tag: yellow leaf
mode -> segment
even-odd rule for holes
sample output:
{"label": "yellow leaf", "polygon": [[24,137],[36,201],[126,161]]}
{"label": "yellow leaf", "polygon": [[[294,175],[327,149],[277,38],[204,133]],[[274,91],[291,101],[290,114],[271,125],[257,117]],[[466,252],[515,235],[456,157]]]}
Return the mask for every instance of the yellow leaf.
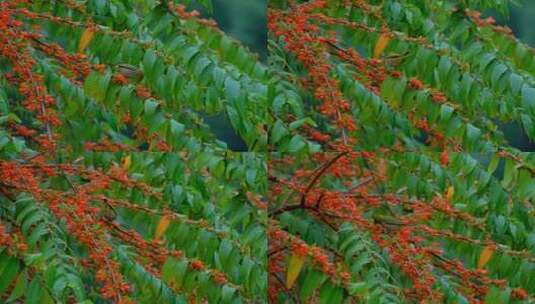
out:
{"label": "yellow leaf", "polygon": [[454,195],[454,188],[453,186],[449,186],[447,190],[446,197],[446,201],[449,203],[451,203],[452,199]]}
{"label": "yellow leaf", "polygon": [[82,35],[79,42],[79,52],[83,52],[87,46],[88,46],[94,35],[94,30],[90,28],[89,28],[85,30]]}
{"label": "yellow leaf", "polygon": [[373,57],[377,59],[378,59],[386,47],[388,43],[390,40],[390,35],[387,33],[382,33],[379,37],[379,38],[375,46],[374,53]]}
{"label": "yellow leaf", "polygon": [[480,255],[478,264],[478,268],[483,268],[488,262],[491,258],[495,249],[494,250],[494,246],[488,245],[490,246],[486,246],[482,251]]}
{"label": "yellow leaf", "polygon": [[304,257],[294,254],[290,257],[287,274],[286,285],[288,289],[292,288],[292,287],[300,272],[304,262]]}
{"label": "yellow leaf", "polygon": [[122,165],[123,169],[127,170],[130,167],[131,163],[131,156],[129,155],[125,157],[122,160]]}
{"label": "yellow leaf", "polygon": [[169,216],[165,215],[160,219],[160,220],[156,228],[155,235],[155,239],[159,239],[164,234],[170,223],[170,219]]}

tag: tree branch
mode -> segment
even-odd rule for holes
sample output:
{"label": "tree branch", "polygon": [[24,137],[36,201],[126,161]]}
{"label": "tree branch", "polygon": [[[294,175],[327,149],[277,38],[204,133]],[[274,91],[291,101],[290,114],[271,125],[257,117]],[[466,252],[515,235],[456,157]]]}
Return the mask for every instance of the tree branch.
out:
{"label": "tree branch", "polygon": [[320,169],[320,170],[314,177],[308,185],[303,194],[301,198],[301,202],[300,204],[304,206],[305,204],[306,196],[307,196],[309,192],[319,179],[326,171],[329,168],[337,161],[348,153],[347,151],[346,151],[339,154],[333,158]]}

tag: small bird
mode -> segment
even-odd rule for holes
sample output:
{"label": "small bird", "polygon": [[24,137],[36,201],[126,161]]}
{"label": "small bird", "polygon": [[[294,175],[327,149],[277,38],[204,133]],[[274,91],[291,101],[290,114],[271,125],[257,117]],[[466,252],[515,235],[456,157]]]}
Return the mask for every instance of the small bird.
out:
{"label": "small bird", "polygon": [[393,216],[390,215],[374,214],[372,216],[374,222],[383,224],[387,225],[400,226],[406,224]]}
{"label": "small bird", "polygon": [[383,57],[382,59],[385,64],[389,66],[396,67],[400,65],[404,59],[405,59],[409,56],[409,52],[406,52],[402,54],[395,54]]}
{"label": "small bird", "polygon": [[143,77],[143,72],[138,68],[132,65],[126,64],[119,64],[117,65],[116,65],[118,73],[119,73],[127,78],[127,79],[137,81],[141,80]]}

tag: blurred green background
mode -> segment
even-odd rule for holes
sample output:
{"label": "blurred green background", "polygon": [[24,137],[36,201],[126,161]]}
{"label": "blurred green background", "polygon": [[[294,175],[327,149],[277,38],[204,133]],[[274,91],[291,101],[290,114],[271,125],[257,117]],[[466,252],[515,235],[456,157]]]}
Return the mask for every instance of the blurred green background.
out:
{"label": "blurred green background", "polygon": [[265,61],[267,54],[267,0],[213,0],[214,8],[214,18],[225,32],[239,40],[247,46],[254,52],[260,55],[261,59]]}
{"label": "blurred green background", "polygon": [[[216,21],[221,29],[230,36],[238,40],[250,49],[254,53],[258,54],[260,59],[265,62],[267,55],[267,0],[212,0],[214,12],[210,13],[198,6],[196,6],[205,16],[209,16]],[[247,147],[243,141],[234,131],[224,115],[210,116],[204,115],[204,119],[218,139],[227,143],[229,149],[236,151],[246,151]]]}
{"label": "blurred green background", "polygon": [[510,18],[504,20],[511,28],[514,32],[516,36],[526,43],[534,47],[535,47],[535,1],[531,0],[526,0],[521,2],[522,3],[518,6],[511,5],[511,14]]}

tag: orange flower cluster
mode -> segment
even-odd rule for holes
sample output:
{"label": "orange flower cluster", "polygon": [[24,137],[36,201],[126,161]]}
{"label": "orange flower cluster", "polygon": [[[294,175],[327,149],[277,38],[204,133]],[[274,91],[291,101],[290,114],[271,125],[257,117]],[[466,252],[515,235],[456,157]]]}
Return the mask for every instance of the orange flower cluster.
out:
{"label": "orange flower cluster", "polygon": [[[270,9],[268,19],[268,29],[277,37],[281,37],[286,44],[286,48],[289,52],[294,54],[298,60],[302,63],[307,72],[309,79],[308,85],[313,89],[315,98],[322,102],[318,107],[320,112],[327,117],[338,127],[345,132],[351,132],[356,130],[356,124],[350,113],[350,103],[344,99],[343,95],[339,87],[339,81],[329,76],[332,67],[328,59],[328,51],[329,45],[337,42],[333,36],[325,37],[320,34],[318,26],[312,23],[315,9],[326,7],[327,1],[311,1],[295,7],[295,10],[288,14]],[[349,139],[345,138],[346,144]]]}
{"label": "orange flower cluster", "polygon": [[30,192],[36,194],[40,193],[39,181],[35,178],[35,172],[31,168],[25,167],[20,165],[15,162],[0,161],[0,184],[11,187],[17,189],[26,189]]}
{"label": "orange flower cluster", "polygon": [[132,151],[132,147],[125,144],[123,144],[111,141],[110,139],[106,137],[101,141],[99,143],[91,142],[85,142],[84,145],[84,149],[88,151],[105,152],[111,152],[128,151]]}
{"label": "orange flower cluster", "polygon": [[447,151],[442,151],[440,155],[440,162],[443,166],[447,166],[449,163],[449,155]]}
{"label": "orange flower cluster", "polygon": [[331,140],[331,136],[327,134],[324,134],[316,130],[314,130],[310,129],[309,133],[312,140],[322,143],[326,143],[330,141]]}
{"label": "orange flower cluster", "polygon": [[[66,221],[68,231],[88,248],[90,260],[96,271],[96,279],[102,284],[101,293],[106,299],[119,299],[121,294],[128,292],[129,288],[122,278],[118,263],[110,258],[112,249],[106,237],[106,231],[98,225],[96,217],[97,209],[89,207],[87,193],[83,187],[79,188],[76,192],[66,195],[56,191],[40,189],[39,176],[42,172],[47,175],[53,174],[48,170],[39,170],[45,166],[41,157],[33,160],[36,165],[24,166],[11,162],[0,162],[0,174],[3,185],[9,185],[12,189],[27,192],[37,199],[48,203],[50,211],[56,216]],[[95,190],[94,186],[88,188]]]}
{"label": "orange flower cluster", "polygon": [[67,71],[71,74],[67,74],[66,76],[75,82],[86,77],[90,73],[93,68],[91,64],[87,59],[86,55],[80,53],[74,54],[70,54],[65,51],[60,45],[56,44],[48,44],[38,39],[41,38],[37,36],[32,38],[33,45],[36,45],[38,49],[48,56],[52,57],[59,61],[64,67],[63,71]]}
{"label": "orange flower cluster", "polygon": [[5,76],[9,83],[17,87],[22,99],[18,102],[28,111],[33,114],[41,125],[32,130],[22,126],[11,126],[20,136],[31,137],[42,152],[51,152],[55,150],[58,136],[53,130],[62,125],[61,117],[55,109],[56,105],[56,100],[46,89],[44,77],[36,67],[36,61],[32,56],[32,48],[47,56],[55,59],[61,67],[60,71],[75,83],[79,83],[92,69],[101,70],[104,66],[98,64],[94,65],[89,62],[84,54],[69,54],[58,44],[42,41],[39,25],[34,25],[29,31],[18,18],[24,18],[30,20],[43,19],[75,25],[77,23],[69,19],[31,12],[22,6],[29,1],[17,0],[2,3],[0,9],[0,53],[10,67],[10,72]]}
{"label": "orange flower cluster", "polygon": [[13,254],[25,254],[28,249],[28,245],[24,241],[24,239],[19,231],[7,233],[5,226],[0,222],[0,249],[5,247]]}
{"label": "orange flower cluster", "polygon": [[10,234],[6,233],[6,231],[4,226],[1,222],[0,224],[0,247],[11,247],[13,242],[13,240]]}
{"label": "orange flower cluster", "polygon": [[409,227],[403,227],[397,232],[397,236],[393,237],[387,246],[390,258],[394,264],[399,266],[402,271],[412,280],[413,284],[412,288],[406,291],[409,296],[420,302],[427,300],[436,303],[441,303],[442,295],[439,291],[432,289],[436,280],[429,267],[430,257],[426,255],[422,255],[423,251],[418,247],[419,239],[412,236],[412,229]]}
{"label": "orange flower cluster", "polygon": [[[274,236],[278,237],[277,241],[289,245],[293,253],[302,257],[306,256],[310,257],[313,264],[324,273],[328,275],[333,281],[337,281],[342,279],[344,283],[348,283],[345,281],[340,276],[334,263],[330,261],[328,253],[321,248],[316,246],[312,246],[307,244],[303,241],[297,238],[292,237],[286,232],[282,230],[275,228],[269,228],[268,234],[275,240]],[[349,278],[346,274],[344,278]]]}
{"label": "orange flower cluster", "polygon": [[146,87],[140,84],[138,84],[135,89],[136,95],[142,99],[147,99],[152,97],[150,90]]}
{"label": "orange flower cluster", "polygon": [[343,270],[338,273],[336,266],[330,260],[327,252],[319,247],[309,245],[297,238],[293,237],[286,232],[278,228],[276,228],[274,224],[269,226],[268,231],[268,236],[270,247],[268,266],[268,271],[270,275],[268,279],[268,297],[272,300],[276,300],[278,294],[286,288],[281,282],[275,274],[285,272],[285,248],[291,248],[291,252],[303,257],[308,256],[315,267],[319,269],[329,276],[333,282],[341,282],[344,284],[348,283],[351,277],[348,271]]}
{"label": "orange flower cluster", "polygon": [[227,283],[228,281],[228,280],[225,274],[220,271],[216,270],[215,269],[212,273],[213,279],[216,283],[221,284],[221,285]]}
{"label": "orange flower cluster", "polygon": [[483,15],[479,12],[466,9],[465,12],[466,16],[468,16],[477,26],[482,27],[490,27],[494,32],[499,33],[500,33],[513,37],[513,33],[510,27],[496,25],[496,20],[491,16],[488,17],[484,19],[480,16]]}
{"label": "orange flower cluster", "polygon": [[146,269],[154,274],[159,275],[161,267],[169,257],[179,258],[183,257],[183,252],[176,250],[168,250],[164,245],[163,241],[159,240],[154,240],[150,242],[144,239],[139,233],[134,230],[122,228],[117,222],[105,221],[102,224],[110,228],[113,235],[127,244],[135,248],[140,257],[144,257],[144,259],[139,259],[144,265]]}
{"label": "orange flower cluster", "polygon": [[343,60],[348,62],[355,66],[359,72],[361,76],[357,75],[355,77],[358,81],[365,85],[367,89],[374,93],[378,95],[380,92],[380,86],[384,81],[386,77],[386,73],[384,65],[379,63],[376,59],[365,60],[357,51],[352,48],[344,49],[340,48],[336,54],[339,57]]}
{"label": "orange flower cluster", "polygon": [[186,20],[194,20],[200,24],[216,29],[217,29],[217,23],[213,20],[206,19],[202,18],[199,18],[200,14],[198,11],[194,10],[188,12],[185,5],[179,4],[175,4],[175,2],[173,1],[168,1],[167,4],[170,10],[172,11],[179,17]]}
{"label": "orange flower cluster", "polygon": [[[150,195],[160,196],[151,190],[149,186],[137,181],[130,180],[126,173],[117,168],[111,169],[108,175],[96,170],[89,170],[79,166],[61,165],[49,165],[45,163],[45,157],[37,156],[28,160],[28,164],[19,164],[15,162],[0,162],[0,185],[7,186],[14,191],[23,191],[28,193],[38,200],[47,203],[50,211],[57,217],[65,220],[69,232],[82,244],[86,246],[89,251],[89,258],[86,264],[95,269],[95,277],[101,285],[101,293],[103,297],[116,301],[125,300],[130,287],[124,282],[118,262],[112,258],[112,249],[107,236],[109,232],[106,228],[108,223],[100,219],[100,209],[91,205],[90,201],[99,201],[89,194],[98,193],[108,188],[112,180],[128,187],[136,187]],[[74,188],[75,193],[65,193],[40,188],[40,179],[61,173],[70,175],[75,174],[89,180],[87,182]],[[151,263],[163,263],[168,256],[181,257],[182,253],[165,249],[158,240],[148,246],[138,234],[125,233],[121,239],[126,242],[135,241],[136,244],[144,244],[152,250],[140,250]],[[25,250],[25,244],[21,244],[17,248],[21,251]],[[2,238],[4,244],[10,240]]]}
{"label": "orange flower cluster", "polygon": [[525,289],[519,288],[514,288],[512,291],[511,296],[512,298],[521,300],[525,300],[528,298],[528,294]]}
{"label": "orange flower cluster", "polygon": [[29,138],[35,135],[38,132],[35,130],[22,125],[14,124],[12,126],[15,130],[14,132],[18,135],[23,137],[27,137]]}
{"label": "orange flower cluster", "polygon": [[409,87],[415,90],[422,90],[424,87],[423,83],[418,79],[416,78],[411,78],[409,81]]}
{"label": "orange flower cluster", "polygon": [[[291,173],[290,177],[281,178],[294,161],[291,157],[276,158],[270,162],[270,196],[275,198],[293,193],[282,205],[275,205],[270,209],[269,249],[270,298],[275,299],[278,294],[287,292],[284,285],[277,279],[277,275],[286,271],[287,263],[285,257],[292,254],[308,258],[314,268],[321,271],[336,281],[351,283],[351,274],[333,269],[333,258],[340,254],[330,248],[319,248],[308,244],[297,235],[293,235],[279,228],[278,214],[300,210],[336,231],[341,223],[351,223],[360,230],[368,232],[372,240],[381,248],[387,252],[390,260],[411,283],[403,292],[407,299],[417,302],[440,303],[445,296],[437,286],[437,268],[457,278],[464,284],[457,290],[472,303],[482,303],[491,286],[506,287],[506,281],[489,277],[486,271],[481,269],[468,269],[461,261],[445,257],[436,239],[443,238],[476,246],[494,246],[495,250],[515,256],[523,256],[521,252],[505,249],[492,241],[492,236],[487,233],[485,223],[466,212],[456,210],[453,206],[449,192],[444,196],[438,193],[431,201],[416,200],[408,196],[395,193],[380,194],[381,180],[388,179],[388,171],[377,153],[361,152],[339,152],[314,154],[309,161],[320,165],[309,168],[307,162]],[[454,233],[446,228],[438,229],[428,225],[436,218],[456,219],[481,232],[481,240]],[[512,296],[521,299],[527,297],[526,291],[520,288],[513,290]],[[327,188],[321,180],[336,180],[336,189]],[[441,154],[441,165],[447,165],[450,159],[446,151]],[[382,210],[391,210],[392,216],[370,216]],[[361,167],[359,160],[367,159],[368,167]]]}
{"label": "orange flower cluster", "polygon": [[443,93],[439,91],[435,91],[433,92],[432,93],[432,100],[437,103],[440,104],[441,104],[447,101],[447,98],[444,93]]}
{"label": "orange flower cluster", "polygon": [[196,260],[192,260],[190,263],[191,268],[195,270],[200,271],[205,269],[205,266],[203,262],[199,260],[195,259]]}
{"label": "orange flower cluster", "polygon": [[128,84],[128,79],[122,74],[120,73],[116,73],[112,78],[112,82],[116,84],[123,85],[124,85]]}

